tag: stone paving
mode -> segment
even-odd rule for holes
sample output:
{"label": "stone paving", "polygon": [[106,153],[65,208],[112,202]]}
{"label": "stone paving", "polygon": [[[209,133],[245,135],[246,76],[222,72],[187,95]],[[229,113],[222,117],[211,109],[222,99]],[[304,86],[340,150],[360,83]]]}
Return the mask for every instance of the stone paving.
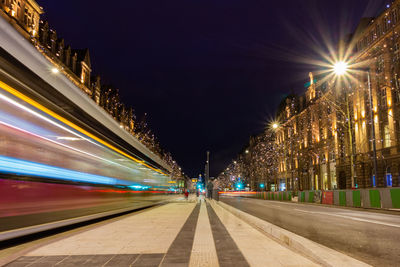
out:
{"label": "stone paving", "polygon": [[314,262],[273,240],[213,202],[191,196],[189,200],[181,199],[172,203],[145,211],[68,237],[43,246],[30,252],[7,265],[8,267],[63,266],[179,266],[233,266],[237,267],[252,266],[317,266]]}

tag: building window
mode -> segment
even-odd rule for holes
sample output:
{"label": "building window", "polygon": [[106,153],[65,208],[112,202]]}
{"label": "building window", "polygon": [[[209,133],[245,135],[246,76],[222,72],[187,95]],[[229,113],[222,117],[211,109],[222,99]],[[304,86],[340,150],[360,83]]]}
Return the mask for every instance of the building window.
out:
{"label": "building window", "polygon": [[22,15],[20,13],[21,11],[21,4],[19,1],[17,4],[17,16],[18,18]]}
{"label": "building window", "polygon": [[396,43],[394,46],[393,56],[393,60],[394,62],[398,62],[399,60],[399,43]]}
{"label": "building window", "polygon": [[390,126],[386,125],[384,127],[384,147],[389,147],[391,146],[390,131],[389,127]]}
{"label": "building window", "polygon": [[393,9],[392,14],[392,21],[393,19],[392,23],[395,24],[397,23],[397,10],[395,9]]}
{"label": "building window", "polygon": [[372,43],[375,39],[374,37],[375,35],[373,31],[371,31],[369,35],[370,42]]}
{"label": "building window", "polygon": [[337,189],[337,185],[336,172],[335,168],[332,168],[330,172],[331,184],[331,188],[333,189]]}
{"label": "building window", "polygon": [[376,27],[376,34],[378,38],[380,37],[381,33],[381,28],[380,24],[377,24]]}
{"label": "building window", "polygon": [[387,97],[386,88],[382,88],[379,92],[380,92],[380,98],[381,102],[380,105],[382,109],[386,109],[387,107]]}
{"label": "building window", "polygon": [[391,23],[390,19],[386,17],[384,20],[385,30],[386,32],[390,27],[390,23]]}
{"label": "building window", "polygon": [[391,169],[392,168],[388,167],[386,173],[386,182],[388,187],[391,187],[392,185],[392,178]]}
{"label": "building window", "polygon": [[379,55],[381,56],[378,56],[376,64],[376,73],[380,73],[383,72],[384,68],[384,60],[383,55]]}

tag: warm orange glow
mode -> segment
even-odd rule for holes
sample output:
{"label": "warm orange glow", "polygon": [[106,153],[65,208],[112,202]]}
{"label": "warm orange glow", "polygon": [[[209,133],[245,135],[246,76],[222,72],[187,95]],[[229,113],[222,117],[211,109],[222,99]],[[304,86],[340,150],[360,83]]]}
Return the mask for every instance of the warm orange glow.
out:
{"label": "warm orange glow", "polygon": [[374,117],[374,122],[377,123],[378,123],[378,116],[376,114]]}

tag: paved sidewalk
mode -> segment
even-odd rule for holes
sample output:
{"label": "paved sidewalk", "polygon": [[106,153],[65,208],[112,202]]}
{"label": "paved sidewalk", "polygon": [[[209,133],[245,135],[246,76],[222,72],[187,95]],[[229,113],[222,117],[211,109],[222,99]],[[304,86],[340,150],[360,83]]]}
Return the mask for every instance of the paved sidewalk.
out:
{"label": "paved sidewalk", "polygon": [[246,266],[317,266],[314,262],[271,239],[222,208],[218,205],[202,199],[192,199],[188,201],[179,201],[145,211],[66,238],[41,247],[32,251],[8,265],[9,267],[22,266],[152,266],[233,266],[237,267]]}

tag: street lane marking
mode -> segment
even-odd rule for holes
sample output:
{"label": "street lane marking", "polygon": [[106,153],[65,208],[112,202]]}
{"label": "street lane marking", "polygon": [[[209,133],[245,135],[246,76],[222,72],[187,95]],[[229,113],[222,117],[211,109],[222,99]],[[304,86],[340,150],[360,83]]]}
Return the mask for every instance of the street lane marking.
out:
{"label": "street lane marking", "polygon": [[338,217],[349,219],[351,220],[365,222],[377,224],[394,227],[400,228],[400,226],[399,224],[395,224],[383,222],[378,221],[374,220],[363,219],[361,218],[352,217],[344,215],[335,214],[323,212],[317,212],[309,211],[298,209],[294,209],[294,210],[306,213],[317,214],[333,216]]}

